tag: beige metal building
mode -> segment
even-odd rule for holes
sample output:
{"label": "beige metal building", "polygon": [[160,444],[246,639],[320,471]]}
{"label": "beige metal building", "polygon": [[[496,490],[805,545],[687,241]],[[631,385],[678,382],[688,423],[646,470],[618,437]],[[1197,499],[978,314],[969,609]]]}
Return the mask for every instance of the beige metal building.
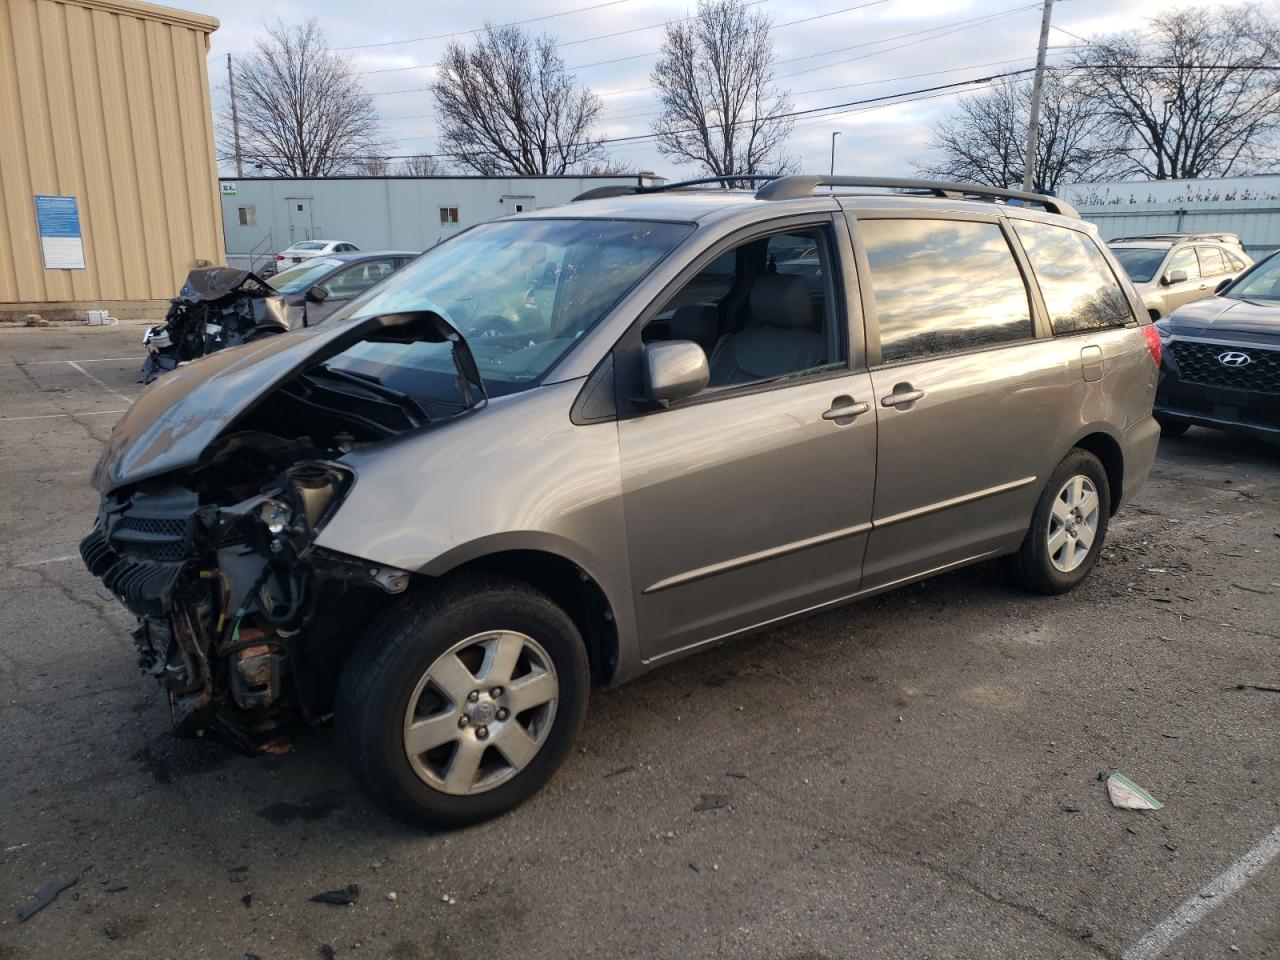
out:
{"label": "beige metal building", "polygon": [[105,308],[118,317],[156,316],[176,292],[190,267],[199,261],[223,263],[224,249],[206,61],[210,36],[219,23],[211,17],[133,0],[0,0],[0,321],[36,311],[50,318],[84,318],[87,309]]}

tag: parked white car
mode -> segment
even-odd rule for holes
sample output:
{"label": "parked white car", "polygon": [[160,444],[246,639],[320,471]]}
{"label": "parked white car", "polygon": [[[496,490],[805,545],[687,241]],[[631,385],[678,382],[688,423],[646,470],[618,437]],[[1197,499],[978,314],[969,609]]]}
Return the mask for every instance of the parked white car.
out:
{"label": "parked white car", "polygon": [[327,240],[306,240],[295,243],[275,256],[276,271],[281,271],[292,265],[311,258],[339,253],[351,253],[359,250],[356,245],[347,241]]}

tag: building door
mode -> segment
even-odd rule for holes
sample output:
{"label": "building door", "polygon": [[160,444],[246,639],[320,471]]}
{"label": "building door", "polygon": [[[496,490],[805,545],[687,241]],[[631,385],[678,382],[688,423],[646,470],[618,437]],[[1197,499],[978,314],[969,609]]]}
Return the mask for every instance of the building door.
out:
{"label": "building door", "polygon": [[287,197],[286,201],[289,217],[290,239],[291,244],[296,241],[317,239],[312,216],[312,197]]}

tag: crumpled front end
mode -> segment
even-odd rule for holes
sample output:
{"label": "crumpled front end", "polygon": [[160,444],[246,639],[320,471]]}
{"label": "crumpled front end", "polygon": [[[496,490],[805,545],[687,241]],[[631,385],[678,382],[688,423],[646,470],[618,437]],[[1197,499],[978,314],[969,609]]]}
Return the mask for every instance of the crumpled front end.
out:
{"label": "crumpled front end", "polygon": [[178,296],[173,299],[163,324],[148,329],[142,341],[148,353],[138,377],[140,383],[149,383],[162,373],[216,351],[248,342],[256,338],[288,330],[282,298],[260,278],[251,272],[222,267],[192,269]]}
{"label": "crumpled front end", "polygon": [[[223,506],[210,497],[212,476],[195,485],[163,481],[104,498],[97,523],[80,545],[85,565],[139,618],[133,636],[142,670],[156,679],[168,695],[175,732],[181,735],[211,735],[245,752],[283,748],[296,721],[316,722],[323,717],[332,683],[329,670],[359,631],[344,607],[366,610],[382,596],[405,590],[410,575],[314,548],[312,540],[355,480],[341,464],[318,460],[295,463],[281,471],[263,490]],[[282,452],[241,438],[247,448],[237,452],[268,457]],[[368,595],[352,603],[352,591]]]}

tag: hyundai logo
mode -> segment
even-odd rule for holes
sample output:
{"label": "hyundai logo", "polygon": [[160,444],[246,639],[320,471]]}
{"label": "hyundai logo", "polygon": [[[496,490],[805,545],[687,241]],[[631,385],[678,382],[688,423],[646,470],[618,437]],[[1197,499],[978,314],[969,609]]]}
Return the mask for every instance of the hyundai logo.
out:
{"label": "hyundai logo", "polygon": [[1252,362],[1252,358],[1246,353],[1235,351],[1229,351],[1218,355],[1217,360],[1224,366],[1236,368],[1246,366]]}

